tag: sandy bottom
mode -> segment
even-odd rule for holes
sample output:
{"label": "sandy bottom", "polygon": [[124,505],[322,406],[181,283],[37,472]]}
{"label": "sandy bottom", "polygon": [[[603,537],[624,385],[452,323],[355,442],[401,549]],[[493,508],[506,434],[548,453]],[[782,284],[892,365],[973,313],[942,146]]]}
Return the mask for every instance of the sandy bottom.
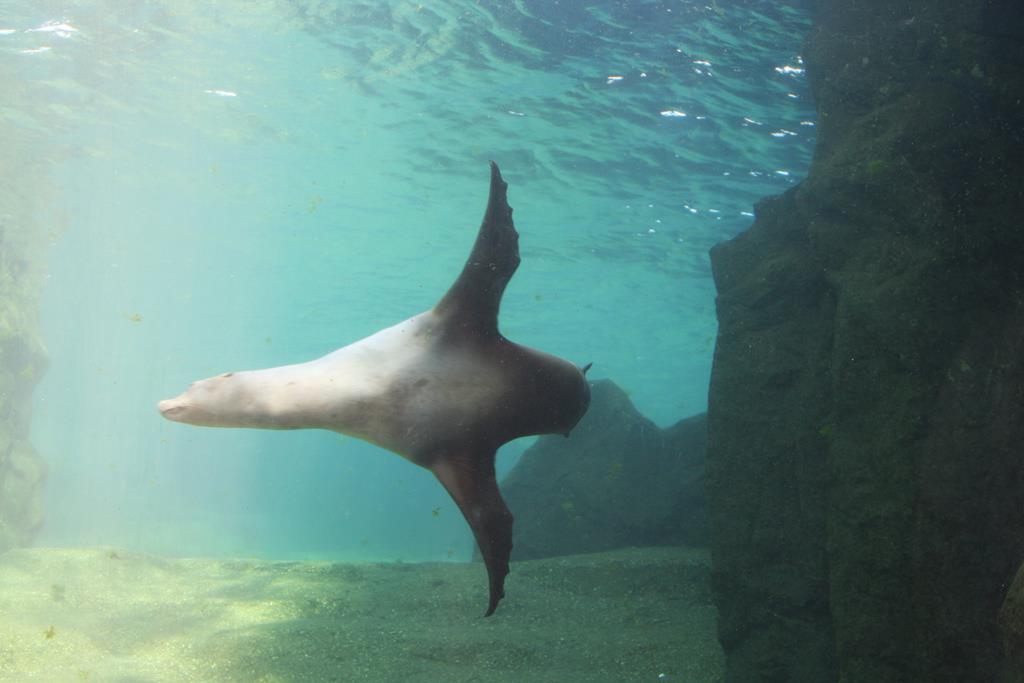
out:
{"label": "sandy bottom", "polygon": [[676,548],[643,549],[513,563],[505,598],[495,616],[484,620],[486,577],[481,564],[355,564],[159,559],[113,549],[23,549],[0,555],[0,681],[96,681],[124,683],[201,681],[206,682],[426,681],[607,682],[677,681],[708,683],[721,680],[722,655],[714,636],[715,617],[708,588],[709,562],[705,551]]}

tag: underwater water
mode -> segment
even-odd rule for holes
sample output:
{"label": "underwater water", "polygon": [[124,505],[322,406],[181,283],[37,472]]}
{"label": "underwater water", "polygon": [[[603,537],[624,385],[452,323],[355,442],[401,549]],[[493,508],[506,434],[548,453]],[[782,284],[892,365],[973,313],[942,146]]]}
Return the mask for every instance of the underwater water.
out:
{"label": "underwater water", "polygon": [[[809,164],[815,130],[798,47],[808,23],[798,11],[770,3],[632,2],[628,3],[466,2],[269,2],[7,2],[0,23],[7,94],[2,107],[10,166],[29,169],[31,204],[4,206],[19,221],[28,212],[47,245],[35,267],[44,275],[40,327],[50,364],[34,395],[32,441],[49,465],[41,546],[107,546],[171,557],[248,557],[274,559],[466,560],[474,548],[464,520],[433,476],[373,446],[334,433],[196,429],[161,420],[154,403],[211,374],[310,360],[432,306],[459,271],[472,243],[486,200],[488,159],[502,166],[521,239],[522,263],[503,300],[500,323],[505,336],[580,363],[593,362],[590,378],[611,378],[626,390],[640,411],[662,426],[704,410],[715,328],[708,248],[749,226],[755,202],[797,183]],[[529,439],[501,450],[498,475],[508,470]]]}
{"label": "underwater water", "polygon": [[[46,545],[111,545],[160,554],[299,558],[465,559],[473,548],[461,517],[432,476],[379,449],[332,433],[196,429],[163,421],[154,402],[175,395],[193,380],[222,372],[307,361],[432,306],[462,266],[484,208],[488,159],[502,165],[521,240],[522,263],[504,298],[500,323],[505,336],[580,363],[593,362],[592,378],[609,377],[627,390],[640,411],[661,425],[704,410],[715,324],[707,249],[747,227],[756,201],[798,182],[809,163],[815,129],[799,53],[807,18],[775,3],[633,2],[629,3],[273,2],[7,3],[0,43],[13,86],[3,108],[9,134],[23,141],[22,155],[47,166],[38,183],[50,242],[43,265],[42,334],[51,364],[34,397],[32,441],[49,462],[45,527],[37,542]],[[508,469],[523,444],[510,444],[498,457],[499,474]]]}
{"label": "underwater water", "polygon": [[[612,378],[644,414],[662,427],[705,410],[716,327],[708,249],[749,227],[756,202],[797,184],[810,163],[816,129],[799,49],[809,21],[798,9],[769,2],[406,2],[233,1],[215,2],[9,2],[0,14],[3,137],[10,184],[3,203],[4,223],[32,227],[11,236],[31,244],[29,270],[42,284],[39,333],[49,364],[32,397],[31,441],[46,461],[45,523],[33,544],[68,549],[56,562],[79,578],[58,580],[44,556],[12,553],[3,568],[6,590],[24,595],[91,595],[83,620],[124,606],[164,613],[166,596],[180,590],[181,623],[157,622],[153,631],[202,633],[213,644],[230,622],[207,619],[210,596],[193,590],[230,576],[249,607],[227,609],[247,629],[246,613],[273,621],[287,596],[315,594],[302,618],[322,616],[330,591],[348,591],[343,582],[320,583],[319,564],[296,570],[213,563],[215,558],[460,562],[470,559],[474,546],[464,519],[434,476],[377,447],[330,432],[201,429],[162,420],[155,403],[212,374],[308,361],[432,307],[459,272],[474,240],[487,196],[489,159],[501,165],[519,233],[522,262],[501,303],[500,329],[508,338],[592,367],[590,379]],[[612,609],[629,566],[649,573],[633,599],[668,629],[677,611],[658,588],[706,565],[706,558],[639,553],[574,567],[612,602],[585,600],[550,579],[565,568],[556,563],[521,572],[522,597],[555,605],[568,630],[585,608],[595,621]],[[241,640],[230,672],[183,673],[180,652],[149,653],[138,675],[156,680],[239,680],[251,641]],[[145,635],[97,621],[107,651],[142,651]],[[439,595],[451,575],[426,569],[373,590],[411,592],[432,576]],[[476,567],[458,597],[474,614],[486,588]],[[274,642],[306,643],[304,634],[271,632],[255,669],[275,658]],[[607,664],[631,670],[652,641],[639,630],[634,648]],[[691,613],[705,648],[714,614],[704,597]],[[529,438],[505,446],[497,457],[499,478],[533,440]],[[533,661],[537,671],[579,672],[590,659],[553,662]],[[430,608],[413,602],[405,624],[430,629]],[[116,664],[79,667],[79,678],[115,676]],[[202,557],[211,565],[165,565],[155,558]],[[316,680],[282,664],[291,673],[259,680]],[[441,666],[459,666],[459,656],[433,656]],[[84,655],[69,645],[64,667]],[[52,618],[25,602],[23,614]],[[16,657],[0,649],[0,671]],[[379,671],[361,680],[399,680]],[[549,645],[547,636],[515,652]],[[41,630],[48,642],[65,627]],[[147,619],[124,612],[123,624]]]}

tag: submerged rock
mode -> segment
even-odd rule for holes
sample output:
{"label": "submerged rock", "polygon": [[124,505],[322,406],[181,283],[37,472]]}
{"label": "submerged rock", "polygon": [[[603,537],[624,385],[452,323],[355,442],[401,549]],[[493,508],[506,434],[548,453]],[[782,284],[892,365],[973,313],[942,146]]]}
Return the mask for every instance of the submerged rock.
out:
{"label": "submerged rock", "polygon": [[706,545],[708,541],[708,521],[704,491],[704,454],[706,442],[706,422],[704,414],[688,418],[663,430],[638,412],[622,389],[607,379],[592,383],[591,408],[569,438],[558,436],[542,437],[527,451],[501,484],[503,495],[515,517],[513,559],[521,560],[649,545]]}
{"label": "submerged rock", "polygon": [[808,179],[786,195],[760,203],[752,229],[712,251],[720,325],[709,397],[708,483],[713,530],[714,586],[730,681],[992,681],[1003,664],[996,617],[1007,586],[1024,555],[1024,357],[1020,350],[1024,333],[1024,153],[1024,15],[1009,2],[893,3],[817,0],[815,28],[805,53],[819,112],[819,144]]}

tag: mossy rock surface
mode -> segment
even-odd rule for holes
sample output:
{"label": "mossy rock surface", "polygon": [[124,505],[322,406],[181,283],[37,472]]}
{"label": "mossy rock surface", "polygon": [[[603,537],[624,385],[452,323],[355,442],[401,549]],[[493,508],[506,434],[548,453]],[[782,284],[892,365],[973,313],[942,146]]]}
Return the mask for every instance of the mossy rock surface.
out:
{"label": "mossy rock surface", "polygon": [[49,230],[38,223],[43,212],[37,204],[45,203],[49,181],[46,167],[33,160],[35,152],[27,141],[11,138],[5,140],[4,151],[6,163],[0,170],[0,551],[30,543],[42,523],[42,490],[46,471],[45,464],[28,441],[31,422],[31,401],[34,388],[45,372],[47,365],[45,349],[39,338],[38,323],[38,298],[42,282],[40,266]]}
{"label": "mossy rock surface", "polygon": [[1024,552],[1024,356],[1024,233],[1019,227],[1024,208],[1024,13],[1012,2],[895,3],[816,0],[816,25],[804,52],[819,111],[818,148],[807,180],[786,194],[760,203],[751,230],[712,250],[720,326],[709,394],[708,488],[712,523],[713,575],[729,681],[993,681],[1005,665],[996,614]]}

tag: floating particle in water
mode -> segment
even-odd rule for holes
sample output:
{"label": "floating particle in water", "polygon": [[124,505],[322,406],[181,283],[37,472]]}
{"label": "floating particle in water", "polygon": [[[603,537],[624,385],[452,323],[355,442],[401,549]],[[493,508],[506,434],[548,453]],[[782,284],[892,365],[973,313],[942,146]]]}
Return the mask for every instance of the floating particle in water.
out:
{"label": "floating particle in water", "polygon": [[55,637],[56,633],[54,626],[51,625],[46,629],[43,632],[45,639],[52,639]]}
{"label": "floating particle in water", "polygon": [[621,461],[614,461],[610,466],[606,475],[606,479],[609,481],[613,481],[619,478],[621,474],[623,467]]}

